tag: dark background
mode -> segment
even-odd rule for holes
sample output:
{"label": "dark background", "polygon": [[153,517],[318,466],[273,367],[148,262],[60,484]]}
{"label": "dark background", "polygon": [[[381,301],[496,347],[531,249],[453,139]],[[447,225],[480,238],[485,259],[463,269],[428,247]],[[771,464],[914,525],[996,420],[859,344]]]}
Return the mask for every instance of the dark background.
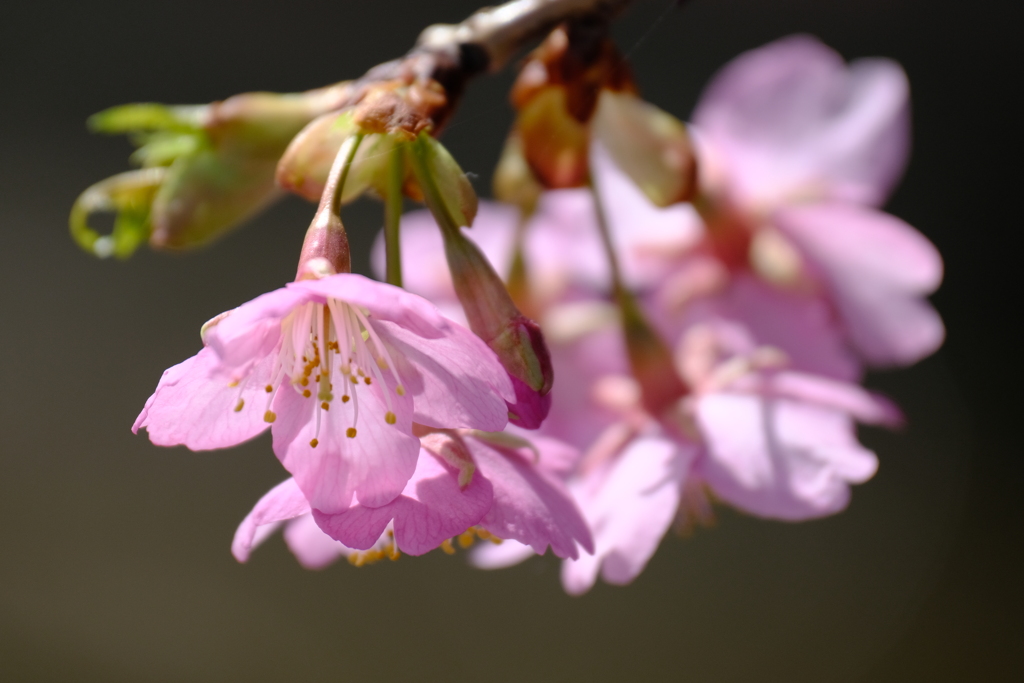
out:
{"label": "dark background", "polygon": [[[321,572],[304,572],[275,537],[244,566],[228,554],[234,528],[261,494],[285,476],[265,439],[217,454],[157,448],[128,430],[163,370],[198,350],[198,327],[209,317],[289,280],[312,206],[291,199],[205,252],[179,257],[142,251],[129,262],[101,262],[79,251],[66,235],[67,210],[85,186],[127,167],[128,143],[86,133],[84,118],[109,105],[134,101],[205,102],[248,90],[296,91],[351,77],[406,50],[427,23],[459,21],[477,7],[473,0],[189,2],[7,3],[0,21],[0,280],[0,681],[342,681],[346,680],[803,682],[1024,681],[1022,484],[1019,339],[1009,321],[1018,314],[1019,255],[1009,243],[1021,224],[1007,200],[1019,196],[1017,113],[1009,98],[1021,85],[1020,3],[917,0],[698,0],[652,27],[669,0],[642,0],[616,29],[648,99],[685,118],[714,70],[741,51],[799,30],[814,33],[849,57],[884,55],[901,61],[912,80],[915,138],[912,165],[888,208],[929,235],[946,258],[947,278],[935,301],[949,327],[949,339],[938,355],[909,370],[873,375],[868,382],[896,398],[910,416],[909,428],[898,434],[866,429],[862,438],[881,455],[880,474],[856,490],[850,510],[831,519],[795,525],[762,521],[723,511],[716,527],[686,539],[667,538],[643,576],[627,589],[600,585],[582,599],[563,595],[550,557],[497,573],[480,572],[439,553],[357,570],[343,563]],[[507,74],[475,82],[444,140],[484,194],[509,120]],[[359,264],[380,222],[379,207],[366,201],[345,213]]]}

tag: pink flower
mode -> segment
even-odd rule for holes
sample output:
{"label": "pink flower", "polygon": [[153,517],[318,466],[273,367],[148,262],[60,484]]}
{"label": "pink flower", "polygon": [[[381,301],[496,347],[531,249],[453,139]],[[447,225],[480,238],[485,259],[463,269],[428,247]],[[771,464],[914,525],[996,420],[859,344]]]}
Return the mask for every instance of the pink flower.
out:
{"label": "pink flower", "polygon": [[792,36],[740,56],[721,71],[707,88],[694,114],[707,192],[721,207],[709,215],[712,233],[723,216],[736,214],[753,236],[749,256],[755,270],[784,279],[805,277],[821,287],[845,325],[852,345],[865,360],[875,365],[908,364],[930,354],[943,342],[943,323],[923,298],[937,288],[942,278],[942,260],[933,246],[908,224],[872,208],[883,203],[905,167],[909,145],[909,89],[904,71],[895,63],[885,59],[861,59],[847,66],[839,55],[810,36]]}
{"label": "pink flower", "polygon": [[[746,53],[727,65],[707,88],[694,113],[694,136],[698,153],[702,197],[692,206],[657,209],[599,148],[591,155],[616,241],[622,251],[625,278],[634,288],[658,287],[662,297],[681,306],[706,294],[732,286],[744,287],[747,300],[759,288],[760,308],[751,311],[759,335],[779,336],[788,318],[817,319],[820,336],[802,346],[820,357],[806,360],[795,348],[786,348],[796,366],[844,379],[855,379],[860,372],[854,357],[876,366],[909,364],[935,351],[945,337],[942,322],[925,297],[936,289],[942,280],[942,260],[932,244],[909,225],[878,210],[904,169],[909,145],[908,84],[901,67],[886,59],[861,59],[847,66],[839,55],[810,36],[793,36]],[[699,279],[692,278],[692,262],[700,256],[708,267]],[[832,349],[829,360],[820,356],[824,349]],[[691,271],[680,275],[673,266]]]}
{"label": "pink flower", "polygon": [[412,433],[413,422],[431,427],[500,430],[508,422],[505,401],[513,397],[509,379],[491,351],[469,331],[443,317],[431,303],[394,287],[345,273],[298,281],[261,296],[210,322],[203,331],[206,347],[195,356],[167,371],[132,429],[146,428],[153,443],[201,450],[234,446],[272,426],[274,450],[314,508],[329,514],[347,510],[355,499],[362,505],[380,507],[400,496],[416,467],[419,443]]}
{"label": "pink flower", "polygon": [[[644,410],[636,382],[627,376],[590,377],[592,391],[621,416],[595,439],[568,482],[594,534],[595,553],[563,564],[563,583],[568,593],[585,593],[600,574],[608,583],[627,584],[640,573],[673,523],[698,520],[711,514],[705,489],[735,508],[762,517],[794,521],[833,514],[848,505],[851,485],[868,480],[877,469],[877,458],[856,441],[855,423],[898,424],[900,413],[889,402],[853,384],[784,369],[785,358],[776,349],[756,346],[746,329],[731,321],[716,319],[687,328],[677,349],[676,369],[689,387],[689,393],[659,416]],[[524,548],[504,546],[479,549],[473,558],[478,567],[492,568],[514,563],[531,554]]]}
{"label": "pink flower", "polygon": [[[549,545],[558,557],[579,558],[578,547],[593,551],[590,533],[573,501],[557,478],[535,466],[534,459],[556,463],[576,458],[573,449],[543,437],[533,446],[515,437],[471,432],[459,435],[433,434],[423,438],[414,473],[399,496],[386,505],[373,508],[358,504],[337,514],[326,514],[312,508],[293,478],[285,481],[263,497],[238,528],[231,550],[240,562],[246,562],[250,552],[286,520],[285,540],[304,567],[320,568],[343,556],[362,560],[405,553],[418,556],[476,527],[482,537],[516,539],[542,554]],[[453,457],[452,446],[465,451]]]}

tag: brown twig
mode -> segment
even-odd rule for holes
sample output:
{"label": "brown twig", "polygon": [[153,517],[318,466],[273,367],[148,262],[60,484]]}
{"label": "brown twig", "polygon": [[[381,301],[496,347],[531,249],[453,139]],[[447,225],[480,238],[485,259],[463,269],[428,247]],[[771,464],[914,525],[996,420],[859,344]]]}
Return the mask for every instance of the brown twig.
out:
{"label": "brown twig", "polygon": [[[468,80],[481,73],[498,71],[531,42],[541,39],[561,23],[588,17],[609,21],[635,0],[514,0],[498,6],[481,9],[459,24],[430,26],[422,32],[415,46],[405,56],[373,67],[362,77],[348,84],[338,108],[360,105],[366,110],[356,117],[392,129],[401,128],[414,133],[427,126],[439,129],[449,117]],[[413,92],[393,97],[381,93],[408,88]]]}

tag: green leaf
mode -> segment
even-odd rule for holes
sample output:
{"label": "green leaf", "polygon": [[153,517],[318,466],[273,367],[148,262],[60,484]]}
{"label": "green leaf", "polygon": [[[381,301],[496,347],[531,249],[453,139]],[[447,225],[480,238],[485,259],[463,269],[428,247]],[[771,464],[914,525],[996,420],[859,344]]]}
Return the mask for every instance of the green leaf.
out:
{"label": "green leaf", "polygon": [[120,134],[129,132],[151,130],[162,130],[184,132],[195,132],[201,129],[202,115],[206,108],[202,106],[171,106],[153,103],[140,103],[116,106],[102,111],[89,117],[87,124],[92,131],[113,134]]}

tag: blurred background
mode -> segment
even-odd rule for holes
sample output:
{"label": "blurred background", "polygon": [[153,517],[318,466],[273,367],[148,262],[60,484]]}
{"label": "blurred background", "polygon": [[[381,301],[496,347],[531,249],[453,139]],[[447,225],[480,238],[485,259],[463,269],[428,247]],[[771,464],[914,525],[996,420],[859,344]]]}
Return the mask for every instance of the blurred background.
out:
{"label": "blurred background", "polygon": [[[850,510],[834,518],[796,525],[762,521],[722,510],[717,526],[687,539],[667,538],[645,573],[626,589],[600,584],[582,599],[564,596],[552,558],[537,558],[510,570],[485,574],[440,553],[357,569],[342,563],[317,573],[300,569],[277,536],[242,566],[228,552],[235,527],[262,493],[285,477],[266,436],[234,450],[210,453],[158,448],[128,430],[164,369],[199,350],[198,328],[208,318],[289,280],[312,206],[291,198],[211,248],[185,257],[140,251],[128,262],[101,262],[81,252],[67,236],[67,212],[80,190],[127,167],[129,143],[86,133],[85,117],[110,105],[138,101],[199,104],[249,90],[297,91],[348,78],[404,52],[428,23],[459,21],[479,6],[472,0],[107,2],[9,3],[0,26],[0,353],[0,681],[523,681],[859,681],[1024,681],[1024,464],[1021,460],[1019,336],[1013,331],[1020,260],[1007,241],[1021,221],[1007,201],[1020,190],[1009,130],[1018,116],[1007,100],[1021,83],[1021,4],[1010,0],[696,0],[660,20],[670,0],[641,0],[615,29],[648,99],[686,119],[708,77],[737,53],[794,32],[813,32],[848,58],[881,55],[899,60],[911,76],[915,147],[907,176],[887,208],[932,238],[946,258],[947,278],[935,301],[950,331],[939,354],[909,370],[871,375],[869,384],[898,400],[910,418],[904,432],[863,431],[862,438],[882,459],[878,476],[855,490]],[[444,139],[484,196],[511,116],[508,73],[475,82]],[[366,200],[345,213],[359,268],[381,223],[380,207]]]}

